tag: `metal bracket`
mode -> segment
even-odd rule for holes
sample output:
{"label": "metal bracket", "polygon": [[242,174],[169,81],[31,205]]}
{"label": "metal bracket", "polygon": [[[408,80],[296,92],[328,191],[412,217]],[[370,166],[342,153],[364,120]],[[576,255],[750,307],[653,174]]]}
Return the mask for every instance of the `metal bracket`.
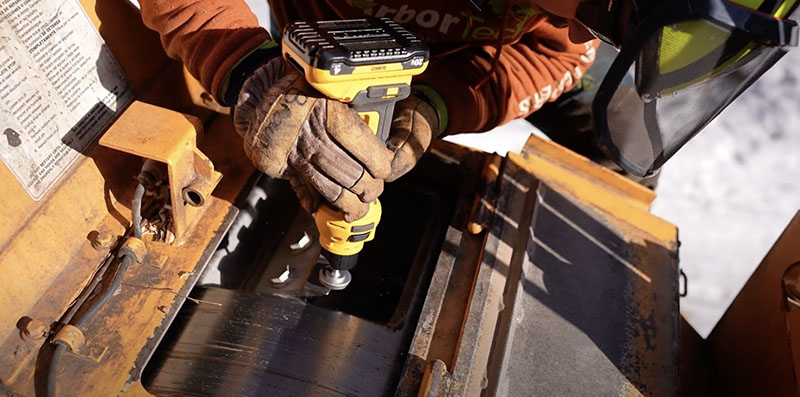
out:
{"label": "metal bracket", "polygon": [[80,329],[72,325],[66,324],[58,331],[54,338],[54,342],[61,342],[68,346],[73,354],[86,359],[96,362],[100,362],[108,349],[106,346],[101,347],[97,346],[87,346],[85,337]]}
{"label": "metal bracket", "polygon": [[137,263],[141,263],[143,259],[147,253],[147,249],[143,241],[135,237],[128,237],[122,245],[120,251],[127,249],[133,253],[136,258]]}
{"label": "metal bracket", "polygon": [[222,176],[219,172],[215,171],[213,164],[196,146],[196,134],[203,129],[199,120],[192,116],[186,115],[163,108],[141,102],[135,101],[106,132],[100,140],[100,145],[167,164],[172,215],[176,244],[180,245],[202,211],[207,198],[215,188]]}
{"label": "metal bracket", "polygon": [[475,197],[470,213],[467,224],[467,230],[472,234],[479,234],[488,226],[495,210],[495,206],[498,198],[499,182],[502,177],[501,172],[503,157],[496,154],[491,154],[486,160],[483,167],[480,180],[482,187]]}
{"label": "metal bracket", "polygon": [[434,397],[454,394],[452,389],[461,389],[464,385],[455,381],[448,371],[445,363],[439,359],[435,359],[426,366],[423,376],[420,382],[420,389],[418,395],[426,397]]}

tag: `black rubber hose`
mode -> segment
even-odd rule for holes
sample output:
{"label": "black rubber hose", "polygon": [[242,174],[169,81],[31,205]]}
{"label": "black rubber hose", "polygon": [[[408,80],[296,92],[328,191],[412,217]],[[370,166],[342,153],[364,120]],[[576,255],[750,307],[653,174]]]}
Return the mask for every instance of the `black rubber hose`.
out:
{"label": "black rubber hose", "polygon": [[136,255],[128,248],[121,250],[119,255],[122,259],[118,270],[111,283],[101,296],[74,325],[75,327],[80,328],[88,322],[113,294],[119,286],[125,273],[130,265],[136,261]]}
{"label": "black rubber hose", "polygon": [[[135,254],[129,249],[123,249],[118,256],[121,260],[117,273],[108,288],[104,291],[102,295],[81,317],[74,325],[76,327],[80,329],[89,321],[114,293],[119,286],[128,267],[137,260]],[[53,355],[48,369],[47,380],[47,397],[54,397],[56,393],[56,383],[60,361],[63,356],[64,350],[68,347],[64,342],[56,341]],[[133,229],[133,237],[141,239],[143,234],[142,225],[142,202],[145,191],[144,185],[140,182],[137,186],[134,193],[131,206]]]}
{"label": "black rubber hose", "polygon": [[52,356],[47,376],[47,397],[55,397],[56,393],[56,387],[57,373],[60,361],[63,355],[65,348],[68,346],[62,342],[59,341],[55,342],[56,347]]}
{"label": "black rubber hose", "polygon": [[115,256],[109,255],[103,262],[100,267],[100,268],[91,282],[76,300],[65,316],[60,319],[59,323],[63,324],[67,324],[71,323],[72,319],[77,312],[83,305],[93,294],[96,287],[104,278],[105,274],[112,265],[116,258]]}
{"label": "black rubber hose", "polygon": [[[89,321],[114,293],[119,286],[129,266],[137,260],[134,252],[127,248],[122,250],[118,256],[122,259],[117,272],[108,288],[103,293],[99,299],[88,309],[74,325],[76,327],[80,329]],[[49,367],[47,377],[47,397],[55,397],[56,393],[56,383],[58,372],[59,364],[67,345],[62,342],[56,341],[56,346]]]}
{"label": "black rubber hose", "polygon": [[142,201],[145,191],[145,186],[140,182],[137,186],[133,196],[131,209],[132,213],[133,233],[134,237],[141,239],[143,234],[142,227]]}

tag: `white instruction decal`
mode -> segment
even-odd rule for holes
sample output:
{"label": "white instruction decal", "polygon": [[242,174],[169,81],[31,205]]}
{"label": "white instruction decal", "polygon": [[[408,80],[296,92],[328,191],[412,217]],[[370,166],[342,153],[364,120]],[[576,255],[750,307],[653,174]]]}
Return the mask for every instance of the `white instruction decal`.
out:
{"label": "white instruction decal", "polygon": [[120,68],[77,0],[50,1],[42,0],[0,0],[0,134],[0,157],[34,200],[39,200],[90,144],[133,99],[133,95]]}

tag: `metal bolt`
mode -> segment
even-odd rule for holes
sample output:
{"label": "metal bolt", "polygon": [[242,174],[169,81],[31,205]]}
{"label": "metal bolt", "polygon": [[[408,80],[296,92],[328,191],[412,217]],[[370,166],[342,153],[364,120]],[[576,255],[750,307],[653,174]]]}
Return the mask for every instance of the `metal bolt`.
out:
{"label": "metal bolt", "polygon": [[22,327],[21,332],[22,339],[29,342],[35,342],[43,339],[47,336],[48,330],[47,326],[42,322],[38,320],[33,319],[29,319]]}
{"label": "metal bolt", "polygon": [[92,247],[98,250],[105,250],[111,247],[115,240],[115,236],[108,232],[104,232],[94,231],[91,240]]}

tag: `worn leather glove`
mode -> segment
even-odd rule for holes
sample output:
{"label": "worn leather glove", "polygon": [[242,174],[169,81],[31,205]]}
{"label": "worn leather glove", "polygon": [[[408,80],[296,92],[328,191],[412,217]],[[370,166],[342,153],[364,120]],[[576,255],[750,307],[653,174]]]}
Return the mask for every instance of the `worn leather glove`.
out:
{"label": "worn leather glove", "polygon": [[312,213],[320,203],[320,195],[334,206],[342,210],[347,221],[357,220],[366,214],[369,203],[375,200],[383,190],[384,181],[393,181],[412,168],[429,145],[432,133],[438,126],[435,111],[426,103],[417,99],[397,106],[394,119],[401,128],[393,128],[386,145],[381,142],[355,112],[342,102],[325,98],[305,82],[304,76],[292,70],[285,72],[282,59],[274,59],[259,69],[244,83],[234,110],[234,121],[238,132],[244,139],[244,150],[256,167],[270,176],[288,179],[305,209]]}
{"label": "worn leather glove", "polygon": [[412,169],[427,149],[433,136],[438,134],[439,126],[438,115],[432,106],[426,101],[412,95],[396,104],[394,111],[390,135],[386,143],[387,148],[393,152],[392,173],[385,181],[392,182]]}

